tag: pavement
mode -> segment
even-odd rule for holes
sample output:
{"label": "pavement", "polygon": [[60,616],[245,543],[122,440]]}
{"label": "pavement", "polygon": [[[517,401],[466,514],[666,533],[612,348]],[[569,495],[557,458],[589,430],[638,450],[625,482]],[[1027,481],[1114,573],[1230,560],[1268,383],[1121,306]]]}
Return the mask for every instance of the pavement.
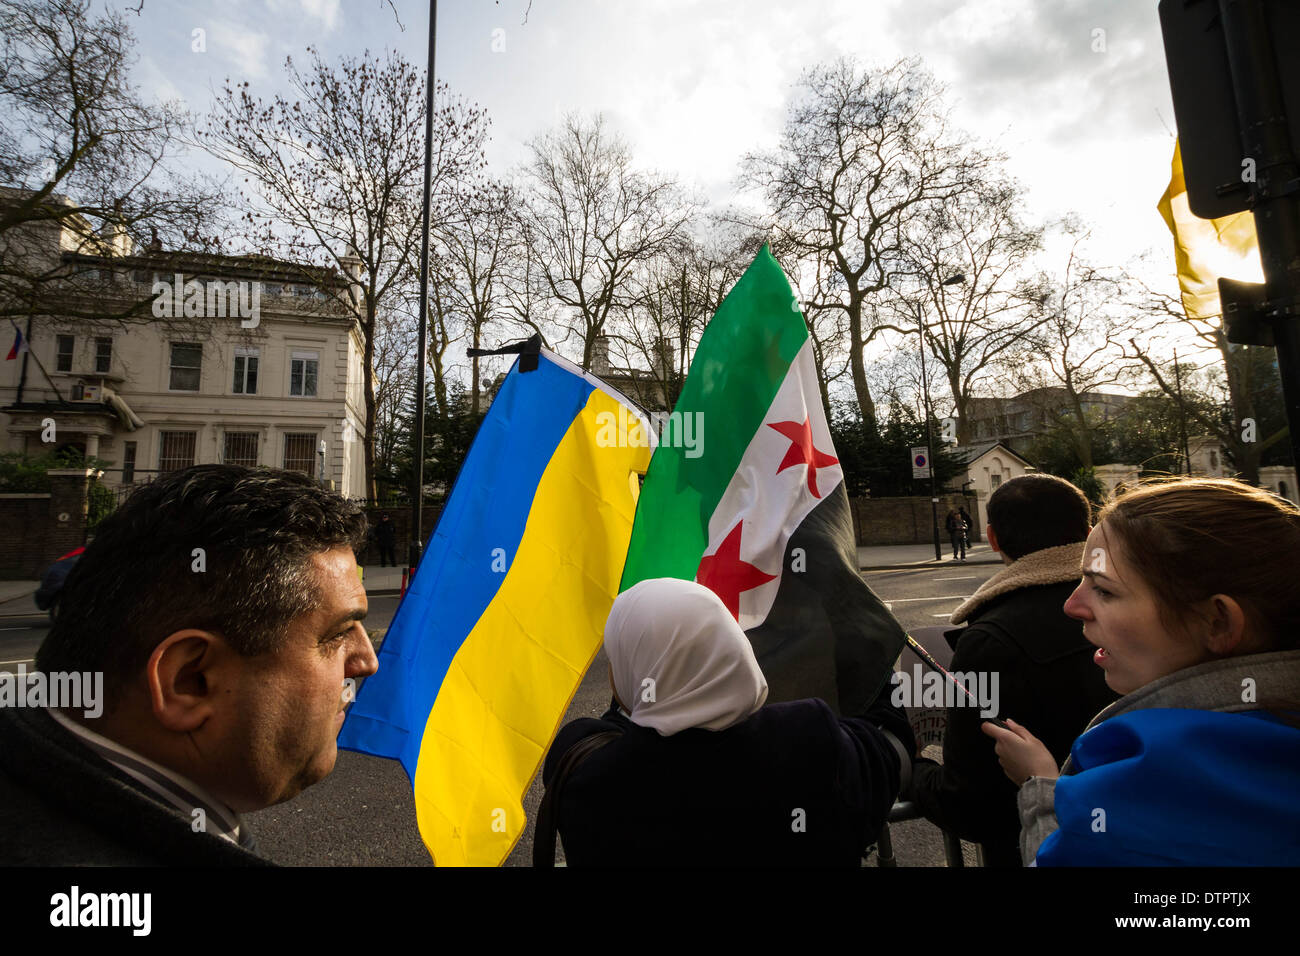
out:
{"label": "pavement", "polygon": [[[943,560],[935,561],[933,544],[858,547],[859,566],[861,570],[895,570],[949,566],[963,562],[953,562],[950,544],[945,543],[942,548]],[[34,581],[0,581],[0,618],[38,616],[46,613],[35,607],[34,594],[40,582]],[[395,595],[401,592],[402,568],[368,565],[363,568],[363,581],[368,595]],[[975,542],[967,551],[966,564],[1000,564],[1002,559],[984,542]]]}
{"label": "pavement", "polygon": [[[951,544],[945,541],[941,548],[942,560],[935,561],[933,543],[905,545],[862,547],[857,548],[860,570],[898,570],[920,568],[943,567],[963,564],[953,560]],[[992,550],[986,542],[974,542],[966,551],[966,564],[1002,564],[1000,555]]]}

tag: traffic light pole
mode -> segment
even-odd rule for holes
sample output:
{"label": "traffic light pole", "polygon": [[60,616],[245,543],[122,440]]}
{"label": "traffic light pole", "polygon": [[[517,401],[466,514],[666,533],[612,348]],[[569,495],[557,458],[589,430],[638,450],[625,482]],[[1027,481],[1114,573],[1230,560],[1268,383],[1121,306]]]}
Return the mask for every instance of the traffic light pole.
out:
{"label": "traffic light pole", "polygon": [[1262,0],[1218,0],[1242,143],[1244,168],[1253,160],[1254,182],[1250,184],[1251,202],[1265,279],[1266,301],[1262,312],[1246,320],[1266,327],[1257,332],[1270,332],[1277,356],[1294,462],[1300,468],[1300,321],[1300,193],[1300,170],[1295,157],[1275,56],[1291,56],[1292,50],[1275,51]]}

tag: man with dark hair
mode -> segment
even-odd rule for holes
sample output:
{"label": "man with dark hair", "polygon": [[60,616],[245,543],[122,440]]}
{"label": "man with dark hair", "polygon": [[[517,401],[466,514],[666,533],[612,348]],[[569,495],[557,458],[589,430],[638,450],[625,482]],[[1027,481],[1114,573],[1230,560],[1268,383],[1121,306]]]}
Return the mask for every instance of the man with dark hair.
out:
{"label": "man with dark hair", "polygon": [[[1116,699],[1092,659],[1094,648],[1084,639],[1080,622],[1065,615],[1062,607],[1079,582],[1084,547],[1091,525],[1091,508],[1081,491],[1063,479],[1040,473],[1015,478],[999,486],[988,499],[987,541],[1007,567],[987,581],[952,614],[951,623],[969,625],[945,634],[954,649],[950,671],[955,675],[987,675],[980,685],[994,687],[996,716],[1031,727],[1061,764],[1094,714]],[[927,819],[963,839],[981,844],[985,866],[1020,866],[1017,788],[1003,773],[990,738],[979,729],[985,718],[977,706],[948,707],[942,765],[923,758],[915,762],[910,795]]]}
{"label": "man with dark hair", "polygon": [[373,647],[361,623],[368,609],[353,553],[366,537],[362,510],[299,473],[206,464],[169,474],[140,489],[103,523],[64,585],[55,622],[36,657],[41,674],[103,674],[103,713],[51,707],[0,708],[0,864],[98,865],[257,864],[250,835],[238,815],[288,799],[330,774],[336,758],[336,739],[354,683],[378,669]]}

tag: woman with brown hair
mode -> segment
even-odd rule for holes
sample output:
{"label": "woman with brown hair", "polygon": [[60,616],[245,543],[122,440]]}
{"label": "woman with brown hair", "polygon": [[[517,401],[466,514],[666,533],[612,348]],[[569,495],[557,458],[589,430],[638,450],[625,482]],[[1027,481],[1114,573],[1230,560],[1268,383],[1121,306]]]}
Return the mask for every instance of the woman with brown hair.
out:
{"label": "woman with brown hair", "polygon": [[985,723],[1009,779],[1020,785],[1021,849],[1025,862],[1040,865],[1300,865],[1300,580],[1293,563],[1300,550],[1300,508],[1261,490],[1227,479],[1178,479],[1146,484],[1108,503],[1087,540],[1080,583],[1063,608],[1084,623],[1084,637],[1098,648],[1094,658],[1111,688],[1125,696],[1095,717],[1059,772],[1046,748],[1026,729],[1009,720],[1010,731]]}

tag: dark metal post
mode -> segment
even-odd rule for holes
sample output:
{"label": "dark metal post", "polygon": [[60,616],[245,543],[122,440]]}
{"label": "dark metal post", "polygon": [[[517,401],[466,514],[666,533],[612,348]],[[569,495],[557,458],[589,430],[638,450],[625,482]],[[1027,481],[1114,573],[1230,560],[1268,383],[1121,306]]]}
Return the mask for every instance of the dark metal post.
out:
{"label": "dark metal post", "polygon": [[426,385],[425,381],[426,335],[428,300],[429,246],[435,75],[435,47],[437,0],[430,0],[426,95],[425,148],[419,285],[417,375],[413,444],[412,522],[408,566],[413,569],[418,566],[422,551],[422,513]]}
{"label": "dark metal post", "polygon": [[1175,368],[1176,387],[1178,395],[1180,430],[1185,464],[1184,468],[1185,474],[1190,476],[1191,472],[1190,465],[1190,455],[1186,423],[1186,411],[1181,384],[1180,366],[1178,362],[1176,348],[1173,353]]}
{"label": "dark metal post", "polygon": [[15,403],[18,407],[22,405],[27,372],[28,359],[31,352],[31,316],[29,315],[26,321],[26,329],[24,333],[24,340],[26,348],[22,355],[19,381],[17,388]]}
{"label": "dark metal post", "polygon": [[1250,195],[1270,308],[1266,316],[1273,333],[1294,459],[1300,467],[1300,310],[1296,298],[1300,291],[1300,170],[1294,155],[1275,57],[1291,55],[1289,50],[1275,51],[1262,0],[1218,0],[1242,141],[1243,159],[1254,160],[1255,176]]}
{"label": "dark metal post", "polygon": [[941,548],[937,515],[938,492],[934,456],[934,447],[931,414],[924,354],[925,350],[923,316],[923,310],[918,309],[918,325],[920,337],[920,351],[924,406],[927,434],[927,459],[930,471],[933,538],[936,562],[942,560]]}

